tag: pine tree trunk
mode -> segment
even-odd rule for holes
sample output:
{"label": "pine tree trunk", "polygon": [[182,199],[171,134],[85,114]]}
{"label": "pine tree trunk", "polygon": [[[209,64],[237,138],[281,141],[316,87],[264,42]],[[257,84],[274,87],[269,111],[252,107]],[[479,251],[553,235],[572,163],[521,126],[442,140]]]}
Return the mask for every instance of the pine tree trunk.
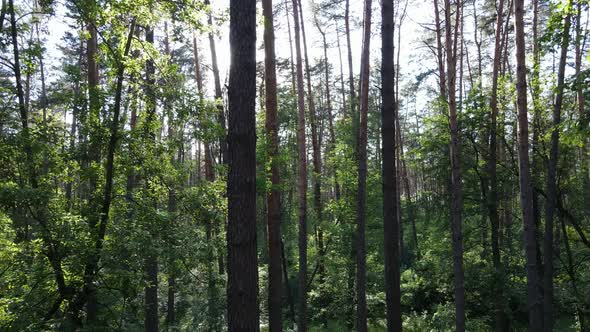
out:
{"label": "pine tree trunk", "polygon": [[300,35],[300,25],[298,4],[298,0],[293,0],[293,9],[295,36],[295,43],[297,66],[296,64],[297,88],[298,121],[297,130],[298,162],[298,201],[299,236],[298,240],[299,248],[299,302],[298,325],[298,332],[305,332],[307,329],[307,203],[306,199],[307,193],[307,172],[306,149],[305,126],[304,84],[303,77],[303,68]]}
{"label": "pine tree trunk", "polygon": [[350,98],[349,102],[350,110],[350,115],[354,114],[357,104],[355,91],[354,76],[353,68],[352,51],[351,37],[350,26],[350,0],[346,0],[345,7],[345,13],[344,17],[345,23],[345,28],[347,43],[347,52],[349,75],[349,90]]}
{"label": "pine tree trunk", "polygon": [[394,57],[394,47],[393,43],[394,31],[393,0],[382,0],[382,50],[381,83],[382,87],[381,132],[383,144],[382,151],[383,159],[382,163],[383,191],[383,217],[385,269],[387,327],[390,332],[402,330],[400,280],[400,261],[399,242],[392,240],[398,238],[399,226],[397,218],[398,211],[398,205],[394,203],[397,199],[397,190],[395,154],[396,137],[394,87],[395,78]]}
{"label": "pine tree trunk", "polygon": [[273,7],[272,0],[263,0],[264,28],[265,62],[265,76],[266,130],[268,150],[268,158],[271,164],[271,189],[267,196],[268,255],[269,256],[268,293],[269,327],[269,331],[282,331],[282,295],[281,264],[281,242],[280,219],[280,194],[279,159],[278,145],[279,147],[277,108],[277,88],[273,17]]}
{"label": "pine tree trunk", "polygon": [[455,14],[455,24],[453,25],[451,21],[451,5],[450,0],[445,0],[445,37],[447,72],[448,105],[449,115],[450,135],[451,139],[450,146],[451,174],[451,222],[453,253],[454,288],[455,304],[455,319],[456,331],[465,331],[465,299],[463,261],[462,215],[462,194],[460,148],[460,135],[457,115],[456,94],[456,73],[457,43],[462,7],[457,2]]}
{"label": "pine tree trunk", "polygon": [[321,198],[322,176],[321,144],[318,133],[318,116],[317,118],[314,96],[311,81],[311,72],[309,62],[306,34],[301,0],[298,1],[300,20],[301,33],[303,44],[303,53],[307,85],[307,96],[309,117],[309,121],[311,129],[312,142],[313,178],[314,182],[313,193],[314,208],[316,217],[316,225],[318,240],[318,257],[320,270],[323,271],[323,248],[320,247],[323,242],[323,234],[321,230],[321,226],[323,214],[323,207]]}
{"label": "pine tree trunk", "polygon": [[230,0],[230,36],[231,60],[228,96],[229,108],[228,153],[228,182],[227,189],[228,205],[227,250],[228,283],[227,290],[227,314],[229,331],[259,331],[258,289],[256,225],[256,144],[255,106],[256,94],[256,0]]}
{"label": "pine tree trunk", "polygon": [[559,127],[561,123],[561,111],[563,100],[565,73],[570,36],[571,14],[567,14],[564,20],[560,58],[557,77],[557,83],[553,108],[553,125],[551,130],[550,149],[547,178],[547,194],[546,205],[543,264],[544,268],[543,279],[543,313],[544,321],[543,323],[544,331],[549,332],[553,331],[554,320],[553,297],[553,287],[554,269],[553,265],[554,253],[554,223],[555,211],[557,203],[557,168],[559,153]]}
{"label": "pine tree trunk", "polygon": [[[159,269],[157,253],[152,249],[147,253],[145,263],[145,276],[146,280],[145,293],[145,318],[144,322],[146,331],[155,332],[159,331],[158,302],[158,275]],[[156,110],[157,104],[155,88],[155,65],[154,60],[150,59],[146,63],[146,68],[145,91],[146,109],[147,113],[146,118],[145,129],[147,138],[151,140],[150,144],[155,147],[156,141],[156,135],[151,129],[152,122],[156,120]],[[147,43],[154,45],[154,30],[151,26],[146,29],[146,34],[145,38]],[[157,242],[157,235],[153,229],[147,229],[153,242]],[[149,186],[148,182],[146,179],[146,190]]]}
{"label": "pine tree trunk", "polygon": [[366,277],[366,248],[365,239],[366,217],[366,189],[367,167],[367,125],[369,101],[370,59],[370,44],[371,26],[372,0],[365,0],[364,16],[363,45],[361,57],[361,84],[360,107],[360,121],[359,125],[357,149],[358,169],[357,209],[356,224],[356,262],[357,266],[356,281],[357,303],[357,315],[356,330],[360,332],[367,331]]}
{"label": "pine tree trunk", "polygon": [[[211,65],[213,74],[215,91],[215,96],[218,112],[218,121],[221,127],[223,133],[219,140],[219,146],[221,159],[220,162],[224,165],[227,161],[227,152],[226,129],[226,122],[223,104],[223,96],[222,91],[219,71],[217,59],[216,46],[213,32],[209,32],[208,37],[210,46],[211,58]],[[213,26],[212,14],[209,11],[208,16],[208,25]],[[210,5],[209,0],[205,0],[205,5]],[[219,272],[223,275],[223,270]]]}
{"label": "pine tree trunk", "polygon": [[526,260],[527,284],[527,297],[529,316],[529,331],[541,331],[543,326],[541,297],[539,293],[539,282],[537,268],[537,257],[536,228],[533,211],[533,194],[529,161],[529,154],[527,104],[527,90],[526,73],[524,21],[524,0],[514,0],[515,32],[517,75],[517,84],[518,144],[519,174],[521,206],[524,229],[524,241]]}
{"label": "pine tree trunk", "polygon": [[497,153],[498,148],[497,146],[498,128],[497,123],[498,111],[498,80],[500,69],[502,50],[502,35],[504,7],[504,0],[499,0],[497,7],[497,13],[492,78],[491,96],[490,101],[491,117],[491,125],[489,139],[489,158],[488,162],[489,182],[490,186],[487,205],[491,228],[492,259],[494,268],[495,292],[495,330],[499,332],[506,330],[506,317],[504,307],[505,300],[503,294],[504,285],[503,270],[499,242],[499,229],[498,196],[497,165],[498,160]]}

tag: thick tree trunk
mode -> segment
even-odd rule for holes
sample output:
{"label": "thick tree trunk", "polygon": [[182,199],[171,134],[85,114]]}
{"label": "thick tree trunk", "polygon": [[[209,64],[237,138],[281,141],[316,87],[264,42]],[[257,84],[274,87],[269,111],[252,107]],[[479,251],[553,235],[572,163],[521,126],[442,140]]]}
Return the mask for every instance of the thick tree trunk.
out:
{"label": "thick tree trunk", "polygon": [[554,269],[553,265],[554,251],[554,220],[557,201],[557,168],[559,153],[559,127],[561,123],[561,111],[563,100],[565,73],[570,36],[571,14],[567,14],[564,20],[560,58],[557,77],[557,83],[553,108],[553,126],[551,130],[550,149],[547,178],[547,188],[544,243],[544,252],[543,295],[543,315],[544,319],[543,326],[545,331],[549,332],[553,330],[554,320],[553,297],[553,287]]}
{"label": "thick tree trunk", "polygon": [[298,201],[299,237],[298,241],[299,247],[299,302],[298,325],[298,331],[303,332],[307,330],[307,203],[306,199],[307,193],[307,172],[306,149],[305,126],[304,84],[303,77],[303,67],[301,49],[299,12],[298,5],[298,0],[293,0],[293,9],[295,36],[295,43],[297,66],[296,64],[297,88],[298,119],[297,132],[298,160]]}
{"label": "thick tree trunk", "polygon": [[387,327],[389,332],[402,331],[400,279],[400,260],[399,243],[391,239],[398,239],[399,227],[397,216],[399,207],[395,202],[398,196],[397,191],[395,152],[396,139],[394,87],[395,77],[393,40],[394,36],[394,4],[393,0],[382,0],[382,20],[381,33],[382,37],[381,70],[382,99],[381,112],[381,132],[383,144],[382,151],[383,159],[382,163],[383,191],[383,217],[385,269]]}
{"label": "thick tree trunk", "polygon": [[256,89],[256,0],[230,0],[230,36],[231,60],[228,96],[229,106],[228,163],[229,168],[227,189],[228,205],[227,245],[228,255],[227,263],[228,271],[227,304],[228,331],[259,331],[258,288],[256,226],[256,138],[255,111]]}
{"label": "thick tree trunk", "polygon": [[446,50],[448,102],[450,133],[451,140],[450,144],[451,176],[451,222],[453,253],[454,288],[455,302],[455,319],[456,331],[465,331],[465,295],[464,282],[463,259],[462,216],[462,189],[460,151],[460,136],[457,114],[457,109],[455,93],[456,91],[456,72],[457,44],[461,13],[462,9],[460,4],[456,4],[455,19],[455,24],[453,25],[451,19],[451,5],[450,0],[445,0],[445,42]]}
{"label": "thick tree trunk", "polygon": [[357,305],[357,316],[356,329],[360,332],[367,331],[366,279],[366,249],[365,238],[366,216],[366,189],[367,167],[367,125],[369,101],[370,59],[370,44],[371,26],[372,0],[365,0],[364,5],[364,14],[363,45],[361,57],[361,75],[360,118],[357,147],[358,169],[357,209],[356,224],[356,262],[357,266],[356,281]]}
{"label": "thick tree trunk", "polygon": [[278,148],[279,144],[278,132],[277,101],[277,88],[273,17],[273,9],[272,0],[263,0],[264,28],[265,64],[265,76],[266,130],[268,150],[268,158],[271,164],[271,189],[267,196],[267,215],[269,270],[268,300],[269,320],[269,331],[282,331],[282,295],[281,264],[281,242],[280,219],[280,197],[279,154]]}
{"label": "thick tree trunk", "polygon": [[533,193],[530,171],[529,159],[529,155],[527,103],[527,92],[526,71],[524,21],[524,0],[514,0],[515,32],[517,73],[517,86],[518,142],[519,176],[522,216],[524,227],[524,242],[526,258],[527,286],[527,297],[529,316],[529,331],[538,331],[542,330],[543,323],[542,312],[542,304],[539,292],[539,284],[537,268],[537,257],[536,228],[533,211],[532,197]]}

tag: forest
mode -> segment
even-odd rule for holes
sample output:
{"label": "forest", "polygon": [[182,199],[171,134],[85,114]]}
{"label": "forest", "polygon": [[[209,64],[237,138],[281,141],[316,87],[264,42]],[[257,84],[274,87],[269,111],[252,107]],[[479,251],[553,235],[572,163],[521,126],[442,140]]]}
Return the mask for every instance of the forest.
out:
{"label": "forest", "polygon": [[590,100],[590,0],[146,0],[1,0],[0,26],[0,331],[457,331],[590,331]]}

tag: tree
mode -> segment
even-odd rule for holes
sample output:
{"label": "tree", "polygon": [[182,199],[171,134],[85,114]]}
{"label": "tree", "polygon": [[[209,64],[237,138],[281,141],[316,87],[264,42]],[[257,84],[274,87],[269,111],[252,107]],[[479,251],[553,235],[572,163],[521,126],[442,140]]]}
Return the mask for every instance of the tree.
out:
{"label": "tree", "polygon": [[507,330],[507,324],[504,310],[503,285],[503,271],[499,243],[499,225],[498,202],[497,157],[498,148],[497,144],[498,130],[497,120],[498,116],[498,78],[500,73],[500,69],[502,54],[502,36],[504,5],[504,0],[499,0],[497,8],[497,14],[495,34],[494,53],[492,75],[492,83],[490,95],[490,106],[491,112],[490,116],[489,155],[488,167],[490,188],[487,203],[491,229],[491,235],[492,257],[496,282],[496,291],[495,305],[496,315],[495,328],[497,332]]}
{"label": "tree", "polygon": [[394,82],[395,78],[393,41],[394,35],[393,0],[382,2],[382,55],[381,75],[382,95],[381,124],[381,132],[383,145],[382,150],[383,204],[383,217],[385,265],[386,298],[387,308],[387,321],[388,331],[402,331],[401,308],[400,275],[399,266],[400,262],[399,255],[399,242],[394,240],[399,237],[399,225],[397,221],[398,205],[396,204],[398,192],[396,177],[395,148],[396,142],[395,119]]}
{"label": "tree", "polygon": [[230,34],[231,60],[228,96],[229,107],[228,146],[228,182],[227,186],[228,208],[228,221],[227,232],[228,260],[227,315],[229,331],[259,331],[257,258],[256,243],[256,188],[255,184],[256,168],[255,150],[256,146],[255,120],[256,78],[256,0],[231,0],[230,5]]}
{"label": "tree", "polygon": [[275,57],[273,9],[272,0],[263,0],[264,28],[265,60],[265,74],[266,130],[268,149],[268,159],[270,163],[271,188],[267,196],[267,224],[268,230],[269,280],[268,293],[269,327],[270,331],[282,331],[282,288],[281,265],[280,194],[279,155],[278,151],[279,141],[278,135],[277,102],[276,62]]}
{"label": "tree", "polygon": [[561,110],[563,103],[564,85],[566,64],[567,63],[571,21],[571,11],[566,7],[567,13],[565,16],[563,26],[560,58],[558,68],[557,83],[553,108],[553,127],[551,131],[550,151],[547,176],[547,196],[543,255],[544,259],[543,288],[543,326],[545,331],[552,331],[554,327],[554,310],[553,305],[554,295],[553,286],[554,270],[553,266],[554,254],[554,220],[557,201],[557,181],[556,176],[559,153],[559,136],[561,120]]}
{"label": "tree", "polygon": [[537,271],[536,225],[534,219],[532,201],[532,185],[530,172],[529,157],[527,102],[526,64],[525,59],[524,8],[524,0],[514,0],[514,18],[516,53],[516,80],[518,120],[518,155],[520,194],[522,217],[524,228],[524,243],[526,259],[527,289],[527,301],[529,317],[529,331],[541,331],[543,324],[541,298],[539,292],[539,283]]}
{"label": "tree", "polygon": [[356,216],[356,258],[357,270],[356,277],[357,307],[357,316],[356,327],[357,331],[367,331],[367,325],[366,284],[366,245],[365,241],[366,213],[366,189],[367,167],[367,126],[370,70],[370,46],[371,26],[372,0],[365,0],[364,5],[364,13],[363,44],[361,56],[361,81],[360,104],[360,122],[358,126],[357,145],[358,177],[358,187],[356,200],[357,205]]}
{"label": "tree", "polygon": [[465,331],[465,295],[464,282],[463,259],[462,216],[462,183],[460,153],[460,136],[456,102],[456,73],[457,47],[459,35],[460,20],[462,7],[457,1],[455,11],[455,24],[453,25],[451,21],[451,5],[450,0],[445,0],[445,37],[447,73],[447,86],[448,96],[447,101],[449,113],[449,122],[451,134],[450,150],[451,170],[451,224],[453,252],[454,291],[456,316],[455,321],[456,331]]}
{"label": "tree", "polygon": [[297,91],[297,141],[298,179],[297,183],[298,191],[298,222],[299,271],[299,294],[298,331],[303,332],[307,330],[307,197],[307,165],[305,127],[305,118],[304,89],[300,30],[299,11],[298,0],[293,0],[293,9],[295,36]]}

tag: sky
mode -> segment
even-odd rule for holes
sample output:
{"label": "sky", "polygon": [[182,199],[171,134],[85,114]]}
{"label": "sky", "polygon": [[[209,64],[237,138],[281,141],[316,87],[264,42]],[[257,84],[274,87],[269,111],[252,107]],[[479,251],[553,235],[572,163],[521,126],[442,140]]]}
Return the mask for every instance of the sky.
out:
{"label": "sky", "polygon": [[[417,39],[422,29],[419,24],[429,22],[432,10],[427,2],[410,0],[411,4],[407,6],[407,16],[402,26],[401,67],[402,71],[415,71],[415,64],[410,55],[421,44]],[[66,16],[62,1],[57,1],[56,14],[49,19],[45,39],[45,47],[48,51],[47,61],[56,65],[62,55],[57,46],[62,44],[62,38],[69,29],[67,22],[72,22]],[[302,0],[309,55],[313,63],[323,57],[322,39],[313,21],[312,6],[312,0]],[[351,19],[355,24],[351,37],[354,68],[357,75],[360,68],[360,58],[362,39],[363,1],[359,0],[351,0]],[[229,42],[229,23],[227,22],[219,27],[216,42],[220,72],[222,81],[226,80],[229,70],[230,51]],[[281,58],[290,58],[289,43],[285,10],[275,10],[275,27],[276,57]],[[327,32],[329,48],[328,57],[334,70],[339,71],[339,57],[336,41],[336,23],[343,31],[343,22],[324,21],[323,27]],[[373,16],[371,48],[372,64],[380,54],[380,13],[378,1],[373,1]],[[198,39],[203,49],[200,53],[204,58],[205,65],[210,63],[207,35],[201,34]],[[229,0],[212,0],[212,6],[215,12],[226,10],[229,6]],[[340,40],[345,71],[347,77],[346,42],[345,37],[342,33]],[[259,25],[257,43],[262,46],[262,25]],[[159,34],[156,29],[156,39],[161,41],[163,33],[163,23]],[[257,56],[260,61],[264,58],[264,51],[260,47]],[[258,7],[258,14],[262,16],[262,11],[260,1]],[[293,30],[293,18],[291,14],[290,20],[291,30]],[[275,8],[280,5],[284,7],[275,0]],[[57,79],[50,76],[49,81]],[[334,72],[338,76],[340,72]],[[187,36],[191,35],[188,30]]]}

